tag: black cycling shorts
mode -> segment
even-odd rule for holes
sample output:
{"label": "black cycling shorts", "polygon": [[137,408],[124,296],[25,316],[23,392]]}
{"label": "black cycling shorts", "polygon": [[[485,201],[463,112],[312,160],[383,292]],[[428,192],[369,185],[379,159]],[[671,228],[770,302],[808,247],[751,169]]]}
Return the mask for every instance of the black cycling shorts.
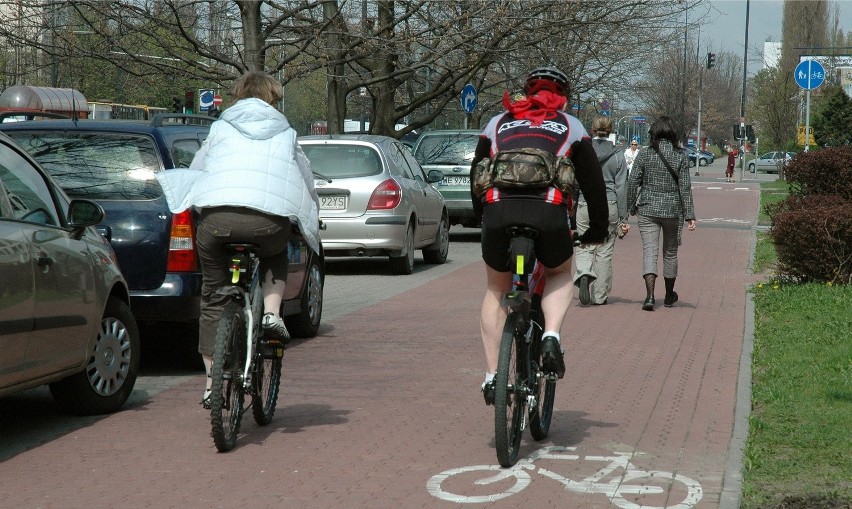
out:
{"label": "black cycling shorts", "polygon": [[535,241],[535,256],[545,267],[556,268],[570,259],[573,253],[573,245],[571,237],[567,206],[548,203],[539,199],[515,199],[507,198],[496,202],[484,204],[481,231],[481,240],[482,258],[489,267],[501,272],[509,272],[509,250],[510,237],[506,232],[507,227],[517,225],[535,228],[539,233]]}

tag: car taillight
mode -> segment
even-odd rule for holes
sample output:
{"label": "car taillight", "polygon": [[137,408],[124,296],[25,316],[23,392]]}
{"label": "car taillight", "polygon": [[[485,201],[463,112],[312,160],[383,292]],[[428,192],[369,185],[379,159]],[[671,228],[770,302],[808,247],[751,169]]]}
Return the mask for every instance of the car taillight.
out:
{"label": "car taillight", "polygon": [[172,219],[167,266],[167,272],[195,272],[199,270],[198,258],[195,246],[195,226],[191,211],[186,211],[172,215]]}
{"label": "car taillight", "polygon": [[392,179],[388,179],[377,186],[371,196],[367,206],[367,210],[379,210],[392,209],[398,206],[401,200],[401,189],[397,183]]}

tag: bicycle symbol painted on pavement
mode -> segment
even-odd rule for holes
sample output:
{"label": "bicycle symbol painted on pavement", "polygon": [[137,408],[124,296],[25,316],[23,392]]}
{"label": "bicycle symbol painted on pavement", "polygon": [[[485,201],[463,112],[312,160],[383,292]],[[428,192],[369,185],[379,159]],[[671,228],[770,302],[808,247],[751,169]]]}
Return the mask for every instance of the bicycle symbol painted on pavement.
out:
{"label": "bicycle symbol painted on pavement", "polygon": [[[602,494],[607,496],[611,503],[623,509],[649,509],[665,507],[671,509],[692,509],[702,498],[702,488],[697,481],[672,472],[640,470],[629,461],[633,453],[616,453],[612,456],[597,456],[589,455],[582,457],[583,461],[606,462],[605,466],[593,474],[579,481],[569,479],[550,470],[534,465],[535,461],[542,459],[577,461],[581,459],[579,455],[568,453],[577,447],[550,446],[541,449],[521,460],[513,467],[504,469],[498,465],[477,465],[450,469],[435,475],[426,484],[430,494],[440,499],[458,503],[485,503],[505,498],[520,492],[529,486],[532,480],[531,473],[538,473],[563,484],[566,490],[584,494]],[[453,477],[477,471],[489,476],[478,479],[473,484],[481,486],[495,485],[500,492],[486,495],[474,495],[468,496],[445,491],[444,487]],[[642,505],[642,498],[649,496],[659,505]]]}

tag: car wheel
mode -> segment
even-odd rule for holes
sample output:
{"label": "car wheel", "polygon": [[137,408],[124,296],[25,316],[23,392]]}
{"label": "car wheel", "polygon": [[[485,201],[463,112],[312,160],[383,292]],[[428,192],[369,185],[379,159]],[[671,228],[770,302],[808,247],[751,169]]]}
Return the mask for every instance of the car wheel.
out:
{"label": "car wheel", "polygon": [[400,275],[407,275],[413,273],[414,257],[414,244],[413,240],[414,236],[414,229],[413,225],[409,225],[403,245],[403,249],[400,256],[390,256],[390,267],[393,274]]}
{"label": "car wheel", "polygon": [[691,167],[695,167],[696,165],[695,160],[691,158],[689,160],[689,166]]}
{"label": "car wheel", "polygon": [[136,380],[140,365],[140,340],[137,324],[126,303],[115,297],[109,297],[93,349],[84,370],[57,382],[50,384],[50,391],[60,406],[68,412],[85,415],[90,414],[102,414],[116,411],[123,405],[130,395]]}
{"label": "car wheel", "polygon": [[751,173],[755,173],[755,164],[753,163],[749,163],[748,166],[748,171]]}
{"label": "car wheel", "polygon": [[285,323],[292,337],[311,338],[317,335],[320,325],[322,313],[323,299],[324,273],[317,256],[312,256],[310,265],[307,274],[307,279],[301,299],[301,309],[298,314],[285,317]]}
{"label": "car wheel", "polygon": [[449,228],[448,219],[445,214],[441,219],[434,243],[423,250],[424,262],[431,264],[442,264],[446,262],[449,248]]}
{"label": "car wheel", "polygon": [[703,158],[699,160],[699,165],[702,166],[707,166],[708,164],[708,160]]}

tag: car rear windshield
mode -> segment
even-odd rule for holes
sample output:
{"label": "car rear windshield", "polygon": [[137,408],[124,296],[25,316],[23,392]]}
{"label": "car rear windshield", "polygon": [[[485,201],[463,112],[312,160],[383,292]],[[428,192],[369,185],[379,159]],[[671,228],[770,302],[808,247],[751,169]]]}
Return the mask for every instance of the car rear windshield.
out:
{"label": "car rear windshield", "polygon": [[305,144],[302,148],[310,162],[313,171],[329,178],[346,178],[376,175],[382,173],[382,165],[378,152],[370,146],[345,144],[336,145],[332,144]]}
{"label": "car rear windshield", "polygon": [[68,195],[75,198],[141,200],[153,199],[162,195],[162,191],[154,176],[161,166],[157,156],[153,139],[143,135],[81,132],[6,131],[9,135],[38,161]]}
{"label": "car rear windshield", "polygon": [[479,138],[478,134],[470,133],[463,134],[448,134],[434,135],[424,134],[415,149],[414,156],[422,164],[453,164],[470,163],[473,159]]}

